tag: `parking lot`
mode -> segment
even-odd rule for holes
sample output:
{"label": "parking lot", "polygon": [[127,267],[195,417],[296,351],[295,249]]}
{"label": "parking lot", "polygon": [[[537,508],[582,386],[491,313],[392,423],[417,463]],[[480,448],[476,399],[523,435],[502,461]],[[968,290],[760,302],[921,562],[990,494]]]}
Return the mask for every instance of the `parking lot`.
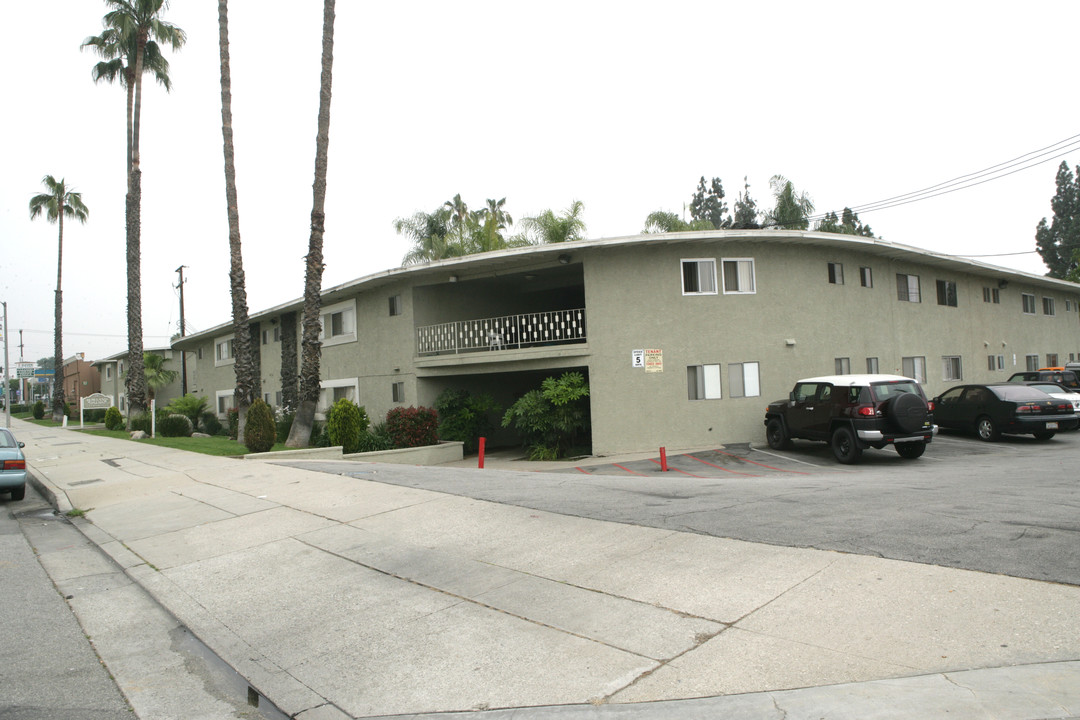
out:
{"label": "parking lot", "polygon": [[658,457],[627,462],[593,461],[554,472],[516,472],[500,469],[432,468],[422,476],[395,472],[394,466],[340,463],[295,463],[311,469],[412,486],[570,515],[781,545],[826,549],[1080,585],[1080,432],[1065,433],[1043,443],[1028,436],[1007,436],[997,443],[986,443],[965,435],[942,431],[921,459],[905,460],[889,449],[865,452],[858,465],[839,465],[825,444],[797,441],[791,451],[774,452],[762,441],[667,457],[670,470],[662,472]]}

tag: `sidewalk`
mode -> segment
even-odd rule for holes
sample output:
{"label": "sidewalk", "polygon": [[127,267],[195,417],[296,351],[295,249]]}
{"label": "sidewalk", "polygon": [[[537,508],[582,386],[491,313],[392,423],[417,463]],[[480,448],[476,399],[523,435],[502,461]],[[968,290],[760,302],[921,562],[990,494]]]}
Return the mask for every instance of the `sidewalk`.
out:
{"label": "sidewalk", "polygon": [[[481,717],[684,718],[1072,718],[1080,717],[1080,588],[870,557],[766,545],[569,517],[378,482],[412,473],[453,473],[465,484],[476,471],[522,483],[531,475],[490,466],[484,470],[364,464],[367,480],[256,462],[199,455],[12,421],[35,480],[60,508],[86,510],[77,526],[160,604],[285,714],[306,720],[489,712]],[[163,717],[140,707],[138,680],[116,676],[140,718]]]}

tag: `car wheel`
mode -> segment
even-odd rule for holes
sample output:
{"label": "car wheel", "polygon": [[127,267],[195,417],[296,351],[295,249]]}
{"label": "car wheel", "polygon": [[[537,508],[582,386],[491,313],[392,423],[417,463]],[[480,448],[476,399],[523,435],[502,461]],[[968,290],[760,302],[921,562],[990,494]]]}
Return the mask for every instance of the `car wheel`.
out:
{"label": "car wheel", "polygon": [[783,423],[779,418],[771,418],[767,425],[766,430],[767,442],[772,449],[777,450],[789,449],[792,445],[791,439],[788,436]]}
{"label": "car wheel", "polygon": [[981,416],[976,423],[976,431],[980,439],[986,441],[995,441],[1000,439],[1000,433],[991,418],[987,416]]}
{"label": "car wheel", "polygon": [[839,462],[845,464],[851,464],[858,461],[862,452],[858,445],[854,434],[850,427],[844,426],[840,426],[833,431],[830,444],[834,455]]}
{"label": "car wheel", "polygon": [[929,411],[927,402],[921,396],[911,393],[903,393],[893,398],[883,407],[883,411],[887,414],[895,427],[900,431],[906,433],[915,433],[924,427]]}
{"label": "car wheel", "polygon": [[925,451],[927,443],[923,442],[906,442],[904,443],[897,443],[895,447],[898,453],[902,458],[909,459],[915,459],[921,457]]}
{"label": "car wheel", "polygon": [[25,485],[24,485],[10,491],[12,501],[20,501],[24,499],[25,495]]}
{"label": "car wheel", "polygon": [[1036,439],[1042,441],[1049,440],[1055,436],[1055,431],[1041,431],[1033,433],[1033,434]]}

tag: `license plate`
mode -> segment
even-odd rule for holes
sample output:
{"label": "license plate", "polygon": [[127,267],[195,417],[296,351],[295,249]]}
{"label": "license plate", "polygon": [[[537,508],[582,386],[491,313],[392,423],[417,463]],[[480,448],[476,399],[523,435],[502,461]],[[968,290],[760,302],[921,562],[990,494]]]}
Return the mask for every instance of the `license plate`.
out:
{"label": "license plate", "polygon": [[1054,430],[1058,429],[1058,423],[1056,422],[1046,422],[1046,429],[1049,430]]}

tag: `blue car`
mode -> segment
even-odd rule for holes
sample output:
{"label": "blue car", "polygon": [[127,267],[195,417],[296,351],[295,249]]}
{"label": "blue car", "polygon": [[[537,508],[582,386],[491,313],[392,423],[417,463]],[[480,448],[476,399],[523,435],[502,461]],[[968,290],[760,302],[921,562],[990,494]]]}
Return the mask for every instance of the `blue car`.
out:
{"label": "blue car", "polygon": [[21,449],[25,443],[17,441],[9,430],[0,427],[0,493],[10,493],[12,501],[24,500],[26,478],[27,474],[25,458]]}

